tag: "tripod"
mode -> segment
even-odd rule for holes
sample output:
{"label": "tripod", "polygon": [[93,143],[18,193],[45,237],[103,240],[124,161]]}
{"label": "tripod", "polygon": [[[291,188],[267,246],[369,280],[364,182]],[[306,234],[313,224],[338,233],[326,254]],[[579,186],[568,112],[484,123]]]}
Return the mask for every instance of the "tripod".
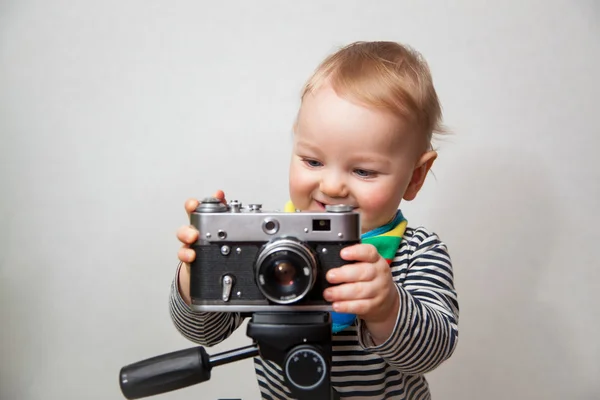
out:
{"label": "tripod", "polygon": [[124,396],[131,400],[155,395],[183,388],[209,380],[213,367],[260,355],[263,359],[272,361],[282,368],[286,386],[297,400],[336,400],[340,397],[330,386],[331,358],[331,320],[328,312],[255,312],[248,324],[247,336],[253,339],[255,344],[210,356],[202,346],[182,350],[158,356],[123,367],[120,372],[120,387]]}

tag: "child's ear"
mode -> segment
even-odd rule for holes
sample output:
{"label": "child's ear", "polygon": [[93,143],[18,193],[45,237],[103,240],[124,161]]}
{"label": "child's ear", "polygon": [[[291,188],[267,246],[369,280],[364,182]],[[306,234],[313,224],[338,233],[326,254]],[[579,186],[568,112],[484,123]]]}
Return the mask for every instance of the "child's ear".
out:
{"label": "child's ear", "polygon": [[410,201],[414,199],[420,190],[424,183],[426,177],[433,164],[437,157],[437,152],[432,150],[426,152],[421,156],[416,165],[412,175],[411,179],[403,197],[405,200]]}

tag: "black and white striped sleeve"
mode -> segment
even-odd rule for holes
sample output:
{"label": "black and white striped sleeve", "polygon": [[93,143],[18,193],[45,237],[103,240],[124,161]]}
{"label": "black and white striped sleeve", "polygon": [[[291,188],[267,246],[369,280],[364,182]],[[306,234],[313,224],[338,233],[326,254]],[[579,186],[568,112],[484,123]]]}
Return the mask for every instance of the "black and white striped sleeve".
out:
{"label": "black and white striped sleeve", "polygon": [[178,280],[180,264],[177,269],[177,273],[171,285],[169,304],[171,318],[175,326],[180,333],[189,340],[195,343],[205,346],[212,346],[221,342],[230,336],[242,323],[244,319],[239,313],[201,312],[193,311],[184,301],[179,293]]}
{"label": "black and white striped sleeve", "polygon": [[420,228],[414,231],[406,246],[402,246],[396,257],[397,259],[408,258],[408,262],[399,263],[401,270],[394,270],[394,262],[392,262],[392,270],[397,286],[400,298],[400,306],[394,330],[386,342],[376,346],[370,338],[365,325],[359,321],[359,343],[366,350],[380,356],[396,369],[406,374],[424,374],[434,369],[451,356],[456,347],[458,338],[458,322],[459,310],[457,294],[454,286],[452,264],[446,245],[434,234]]}

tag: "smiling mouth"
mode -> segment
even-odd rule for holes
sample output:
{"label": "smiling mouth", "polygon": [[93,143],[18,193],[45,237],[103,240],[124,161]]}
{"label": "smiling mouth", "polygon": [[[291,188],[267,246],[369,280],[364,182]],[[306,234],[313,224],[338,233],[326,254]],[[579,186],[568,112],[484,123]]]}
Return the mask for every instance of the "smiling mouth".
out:
{"label": "smiling mouth", "polygon": [[[320,208],[323,210],[325,210],[327,205],[331,205],[328,203],[324,203],[317,200],[315,200],[315,201],[319,207]],[[357,207],[355,206],[353,206],[356,211]],[[344,203],[339,203],[342,204],[346,204]]]}
{"label": "smiling mouth", "polygon": [[315,200],[318,205],[321,209],[325,210],[326,206],[326,204],[319,201]]}

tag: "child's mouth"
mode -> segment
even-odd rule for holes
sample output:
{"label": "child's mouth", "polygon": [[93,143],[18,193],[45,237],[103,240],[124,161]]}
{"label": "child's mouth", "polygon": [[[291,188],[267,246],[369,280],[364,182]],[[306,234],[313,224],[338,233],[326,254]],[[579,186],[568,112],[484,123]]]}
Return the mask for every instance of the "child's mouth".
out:
{"label": "child's mouth", "polygon": [[[316,203],[321,210],[325,210],[327,205],[330,205],[325,203],[324,203],[317,200],[315,200]],[[354,207],[355,211],[357,208],[355,205]]]}

